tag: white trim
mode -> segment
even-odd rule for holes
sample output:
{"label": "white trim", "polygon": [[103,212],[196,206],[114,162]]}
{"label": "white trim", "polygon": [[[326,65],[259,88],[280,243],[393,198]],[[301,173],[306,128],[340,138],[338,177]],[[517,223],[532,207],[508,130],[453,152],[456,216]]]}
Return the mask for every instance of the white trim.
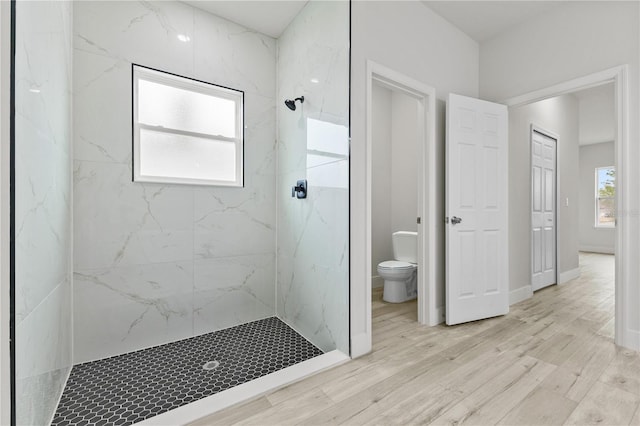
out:
{"label": "white trim", "polygon": [[140,422],[136,425],[184,425],[195,421],[229,407],[255,399],[267,393],[299,381],[312,375],[349,361],[349,357],[338,350],[335,350],[267,375],[242,384],[227,390]]}
{"label": "white trim", "polygon": [[[436,189],[435,120],[435,89],[423,83],[373,61],[367,59],[365,84],[366,124],[365,151],[365,211],[364,218],[365,230],[364,241],[352,239],[352,249],[365,253],[364,265],[351,265],[351,268],[364,267],[363,282],[352,280],[351,286],[365,286],[364,297],[365,330],[363,334],[351,339],[351,357],[363,355],[371,350],[371,311],[372,255],[371,238],[372,208],[371,202],[372,196],[372,93],[374,81],[390,89],[404,93],[418,100],[419,104],[420,130],[420,157],[423,163],[422,172],[419,182],[418,216],[422,218],[418,229],[418,244],[419,258],[418,279],[418,321],[422,324],[435,325],[439,323],[435,297],[436,213]],[[363,301],[351,297],[352,314],[361,311]],[[350,221],[361,221],[362,217],[355,217],[352,212]],[[352,324],[356,322],[356,318],[351,318]]]}
{"label": "white trim", "polygon": [[372,338],[370,328],[367,332],[359,333],[359,334],[351,336],[351,358],[357,358],[364,355],[368,354],[372,349]]}
{"label": "white trim", "polygon": [[580,269],[579,267],[568,271],[562,272],[559,274],[558,279],[558,284],[564,284],[570,281],[579,277],[580,277]]}
{"label": "white trim", "polygon": [[539,101],[571,93],[577,91],[604,85],[615,80],[623,69],[626,71],[627,66],[623,65],[567,81],[545,88],[507,99],[501,102],[510,107],[515,107],[530,104]]}
{"label": "white trim", "polygon": [[636,213],[627,209],[626,201],[629,197],[626,183],[631,181],[630,171],[632,167],[632,157],[629,153],[629,94],[628,81],[629,65],[621,65],[546,88],[508,99],[502,102],[513,107],[531,103],[564,94],[612,82],[615,86],[616,132],[615,145],[616,157],[616,201],[617,217],[615,254],[615,344],[636,350],[640,350],[640,333],[630,327],[627,313],[635,311],[637,302],[629,297],[631,283],[630,278],[630,265],[626,258],[631,251],[631,242],[632,238],[627,231],[627,219]]}
{"label": "white trim", "polygon": [[5,425],[10,424],[11,414],[10,367],[10,334],[9,325],[10,303],[9,291],[10,285],[10,260],[9,256],[10,214],[10,118],[10,83],[11,23],[11,3],[7,1],[0,1],[0,158],[0,424]]}
{"label": "white trim", "polygon": [[[596,246],[583,245],[579,245],[579,251],[582,252],[596,253],[605,254],[609,254],[614,255],[615,251],[614,247]],[[613,228],[609,228],[613,231],[615,229]],[[597,229],[601,229],[603,228],[599,228]]]}
{"label": "white trim", "polygon": [[526,285],[514,290],[509,291],[509,305],[515,304],[527,299],[531,298],[533,296],[532,285]]}

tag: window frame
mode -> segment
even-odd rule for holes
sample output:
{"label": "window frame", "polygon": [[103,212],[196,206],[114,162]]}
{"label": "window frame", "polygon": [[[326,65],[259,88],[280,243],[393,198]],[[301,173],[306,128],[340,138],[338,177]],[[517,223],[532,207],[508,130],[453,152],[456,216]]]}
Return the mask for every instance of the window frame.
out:
{"label": "window frame", "polygon": [[[207,186],[244,187],[244,91],[223,86],[136,64],[132,62],[132,178],[133,182],[148,183],[179,184]],[[235,143],[236,148],[235,163],[235,179],[231,181],[211,179],[203,179],[169,176],[153,176],[141,174],[140,167],[141,154],[140,149],[140,129],[163,133]],[[219,135],[213,135],[145,124],[138,122],[138,83],[140,79],[171,87],[230,100],[235,103],[236,129],[235,128],[236,137],[232,138]]]}
{"label": "window frame", "polygon": [[[611,197],[601,197],[599,193],[599,171],[606,169],[613,169],[615,173],[616,167],[614,166],[600,166],[595,168],[595,192],[594,190],[595,198],[595,219],[594,228],[603,229],[612,229],[616,227],[615,199],[615,195]],[[601,200],[612,200],[614,207],[614,221],[607,223],[600,223],[600,204]],[[614,183],[614,194],[617,189]]]}

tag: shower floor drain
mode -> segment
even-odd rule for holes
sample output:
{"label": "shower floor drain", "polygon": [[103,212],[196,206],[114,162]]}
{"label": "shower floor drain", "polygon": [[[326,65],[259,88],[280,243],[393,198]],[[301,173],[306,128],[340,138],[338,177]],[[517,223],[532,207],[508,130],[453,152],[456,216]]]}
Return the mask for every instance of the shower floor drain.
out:
{"label": "shower floor drain", "polygon": [[208,361],[202,366],[203,370],[213,370],[217,368],[220,364],[220,362],[218,361]]}

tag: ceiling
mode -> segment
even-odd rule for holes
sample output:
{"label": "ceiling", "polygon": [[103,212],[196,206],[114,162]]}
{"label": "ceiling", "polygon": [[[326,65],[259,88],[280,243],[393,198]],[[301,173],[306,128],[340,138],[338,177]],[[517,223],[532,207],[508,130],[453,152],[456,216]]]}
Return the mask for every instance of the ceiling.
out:
{"label": "ceiling", "polygon": [[226,19],[275,38],[279,37],[289,24],[306,4],[309,0],[275,0],[271,1],[247,0],[208,1],[200,0],[183,1],[183,2]]}
{"label": "ceiling", "polygon": [[453,1],[423,1],[424,4],[479,43],[486,41],[511,28],[528,20],[544,13],[564,3],[563,1]]}

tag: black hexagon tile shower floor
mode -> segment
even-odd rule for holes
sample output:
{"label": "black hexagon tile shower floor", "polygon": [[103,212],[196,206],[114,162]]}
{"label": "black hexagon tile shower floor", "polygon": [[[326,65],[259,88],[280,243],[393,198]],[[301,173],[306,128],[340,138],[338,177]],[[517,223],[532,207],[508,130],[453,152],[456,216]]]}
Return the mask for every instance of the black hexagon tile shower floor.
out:
{"label": "black hexagon tile shower floor", "polygon": [[184,340],[97,361],[77,365],[73,367],[55,416],[52,425],[130,425],[306,360],[322,354],[321,350],[314,346],[276,317],[272,317]]}

